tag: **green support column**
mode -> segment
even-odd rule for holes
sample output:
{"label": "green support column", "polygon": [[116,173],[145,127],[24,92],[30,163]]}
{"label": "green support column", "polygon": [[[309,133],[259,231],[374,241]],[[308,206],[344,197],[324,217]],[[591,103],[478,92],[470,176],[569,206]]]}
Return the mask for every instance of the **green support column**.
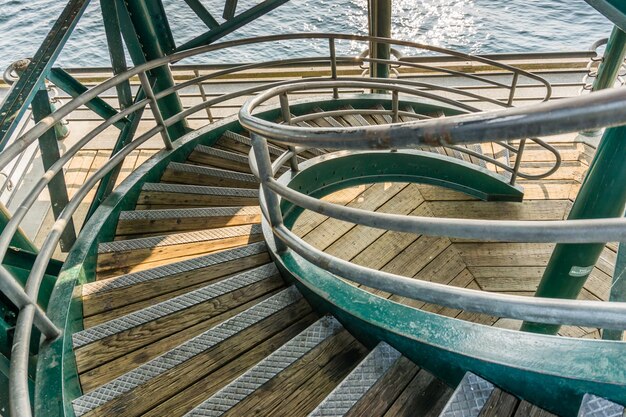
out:
{"label": "green support column", "polygon": [[[369,31],[371,36],[391,38],[391,22],[392,0],[369,0]],[[370,57],[378,59],[390,60],[390,44],[373,43],[370,46]],[[370,63],[370,73],[371,77],[382,78],[389,78],[389,64]]]}
{"label": "green support column", "polygon": [[[131,29],[125,25],[120,12],[120,25],[128,46],[130,54],[134,62],[138,64],[163,57],[174,52],[176,48],[161,0],[126,0],[122,1],[127,11],[127,18],[134,29],[134,35],[129,33]],[[150,73],[151,78],[155,81],[154,91],[157,93],[176,85],[168,65],[153,69]],[[183,106],[177,94],[173,93],[159,100],[159,108],[165,120],[183,111]],[[189,131],[186,122],[182,121],[168,128],[171,139],[177,139]]]}
{"label": "green support column", "polygon": [[[50,200],[54,218],[57,219],[70,200],[69,199],[64,174],[61,170],[48,184],[48,189],[50,196]],[[39,146],[44,170],[48,170],[60,157],[60,153],[58,145],[58,137],[55,129],[50,129],[39,138]],[[32,107],[33,117],[36,123],[52,114],[52,111],[47,90],[43,87],[35,96],[32,102]],[[76,239],[76,234],[73,221],[69,221],[61,236],[60,244],[62,251],[66,252],[70,250]]]}
{"label": "green support column", "polygon": [[[578,219],[616,217],[623,217],[626,204],[626,166],[623,162],[623,157],[626,153],[626,126],[606,129],[567,220]],[[576,299],[606,244],[605,242],[590,244],[557,244],[551,257],[535,295],[539,297]],[[615,28],[608,43],[604,59],[598,71],[598,76],[594,90],[612,87],[626,53],[626,34],[619,29]],[[523,331],[551,334],[556,334],[561,326],[525,322],[522,327]]]}

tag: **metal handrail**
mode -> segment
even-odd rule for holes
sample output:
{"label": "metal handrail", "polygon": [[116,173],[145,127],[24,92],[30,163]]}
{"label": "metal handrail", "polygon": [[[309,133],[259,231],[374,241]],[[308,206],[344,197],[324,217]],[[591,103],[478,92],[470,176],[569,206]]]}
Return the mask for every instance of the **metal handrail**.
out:
{"label": "metal handrail", "polygon": [[[579,98],[559,100],[555,103],[542,103],[532,108],[512,109],[384,125],[360,127],[316,128],[266,121],[252,115],[255,109],[273,97],[284,97],[290,92],[310,89],[351,87],[392,90],[392,100],[397,101],[397,92],[412,93],[408,88],[392,84],[397,80],[351,81],[340,80],[327,82],[298,82],[274,88],[248,100],[239,113],[240,123],[250,131],[253,143],[250,160],[252,171],[261,182],[260,200],[263,217],[270,225],[278,252],[292,250],[307,261],[338,276],[373,288],[448,307],[534,322],[554,324],[568,324],[626,330],[626,303],[611,303],[543,298],[532,298],[482,292],[415,280],[360,266],[333,256],[311,246],[284,226],[280,202],[286,200],[301,208],[347,222],[386,230],[438,236],[512,242],[594,243],[626,240],[626,218],[614,218],[556,221],[494,221],[406,216],[374,212],[329,203],[301,193],[274,179],[274,175],[288,159],[286,152],[272,166],[267,149],[267,139],[284,145],[353,150],[382,149],[393,151],[418,145],[434,146],[476,143],[507,139],[521,139],[520,152],[525,144],[524,137],[530,133],[534,135],[577,132],[588,127],[602,127],[626,124],[626,89],[608,90]],[[520,151],[514,169],[519,169]],[[397,104],[392,106],[397,116]]]}
{"label": "metal handrail", "polygon": [[[63,167],[77,152],[94,139],[108,127],[128,116],[141,111],[149,104],[157,125],[122,148],[102,167],[92,174],[78,190],[60,214],[43,244],[21,293],[21,287],[8,271],[0,267],[0,285],[20,309],[17,321],[11,358],[10,383],[10,408],[12,416],[31,416],[28,388],[28,368],[29,346],[33,325],[40,329],[46,338],[53,339],[62,332],[49,319],[36,302],[45,271],[62,233],[80,204],[94,186],[124,160],[129,153],[157,134],[161,134],[165,149],[170,149],[172,145],[168,135],[167,128],[195,113],[230,99],[255,93],[269,87],[279,87],[287,82],[272,83],[259,87],[245,89],[205,101],[165,120],[156,102],[161,98],[178,91],[187,86],[250,69],[269,67],[279,67],[296,63],[318,63],[330,66],[330,78],[319,77],[314,80],[321,81],[337,79],[337,65],[352,65],[368,62],[369,58],[337,57],[335,53],[335,41],[340,40],[376,42],[411,47],[483,63],[513,74],[513,84],[508,86],[474,74],[467,74],[468,78],[500,87],[510,88],[509,96],[513,95],[519,76],[525,76],[545,87],[546,97],[550,94],[550,85],[543,78],[492,60],[417,43],[365,36],[355,36],[339,34],[293,34],[260,37],[219,43],[178,53],[140,65],[112,77],[65,104],[21,135],[0,154],[0,170],[18,157],[42,135],[75,110],[116,86],[138,76],[147,98],[139,101],[103,122],[67,150],[44,174],[21,202],[0,236],[0,261],[6,254],[12,237],[39,195],[56,175],[62,171]],[[250,44],[258,44],[293,39],[316,39],[328,41],[329,56],[307,57],[241,65],[194,78],[157,93],[152,90],[146,74],[152,69],[173,63],[185,58],[221,49]],[[488,97],[459,90],[454,92],[479,101],[490,101]],[[424,66],[420,68],[443,73],[453,74],[454,70],[446,70],[432,66]],[[300,149],[293,149],[283,160],[296,163],[295,156]],[[470,106],[457,101],[456,106],[461,108]],[[424,83],[421,88],[430,88],[436,86]],[[492,100],[492,104],[500,104]]]}

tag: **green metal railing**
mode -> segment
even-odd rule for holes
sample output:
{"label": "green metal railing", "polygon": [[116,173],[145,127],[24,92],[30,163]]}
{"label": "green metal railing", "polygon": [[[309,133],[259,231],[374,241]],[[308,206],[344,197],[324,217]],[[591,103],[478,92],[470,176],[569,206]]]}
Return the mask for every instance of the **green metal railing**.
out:
{"label": "green metal railing", "polygon": [[[72,221],[72,216],[90,191],[101,181],[118,169],[128,154],[156,135],[161,135],[164,150],[170,149],[173,139],[171,127],[178,125],[188,117],[234,98],[253,95],[265,89],[290,84],[288,80],[250,87],[208,99],[172,115],[167,115],[159,104],[161,100],[189,86],[259,68],[282,68],[295,64],[317,65],[326,69],[328,76],[310,79],[319,82],[346,79],[339,72],[351,68],[357,71],[367,62],[390,63],[365,56],[337,56],[334,45],[338,42],[362,42],[365,50],[371,41],[434,52],[447,57],[477,62],[502,72],[514,81],[512,85],[494,81],[488,76],[469,74],[465,77],[489,86],[506,89],[508,97],[500,101],[471,91],[406,80],[398,80],[395,87],[419,96],[456,107],[458,112],[479,111],[478,107],[445,97],[443,93],[451,93],[477,103],[486,103],[506,108],[512,105],[510,98],[521,80],[525,78],[527,85],[542,86],[545,100],[550,96],[550,86],[544,79],[522,70],[481,57],[477,57],[422,44],[373,37],[330,34],[292,34],[231,41],[190,50],[159,58],[118,74],[102,83],[79,94],[66,104],[44,118],[31,129],[22,134],[0,153],[0,170],[17,158],[30,146],[52,131],[57,124],[81,106],[89,106],[98,114],[107,118],[75,143],[46,168],[46,172],[35,184],[9,219],[0,237],[0,260],[8,253],[13,237],[39,195],[62,171],[71,158],[108,128],[117,125],[123,131],[138,121],[148,104],[156,125],[140,135],[129,134],[107,162],[84,181],[82,185],[61,209],[51,230],[37,253],[25,286],[21,286],[6,268],[0,265],[0,285],[5,293],[19,309],[11,357],[10,380],[11,412],[13,416],[30,416],[28,377],[29,348],[34,326],[49,340],[58,337],[70,337],[61,333],[61,323],[51,323],[46,314],[35,302],[47,267],[60,240]],[[328,48],[326,55],[237,65],[157,90],[154,69],[167,68],[173,63],[185,58],[243,45],[253,44],[263,47],[286,40],[302,40],[319,42]],[[142,87],[130,104],[117,111],[101,106],[103,93],[111,89],[122,90],[137,78]],[[420,66],[421,71],[443,72],[460,78],[462,73],[425,64]],[[58,81],[69,89],[79,87],[61,71],[54,71]],[[394,61],[393,65],[410,70],[416,63],[400,59]],[[326,88],[329,96],[341,94],[340,88]],[[394,106],[396,116],[400,111]]]}

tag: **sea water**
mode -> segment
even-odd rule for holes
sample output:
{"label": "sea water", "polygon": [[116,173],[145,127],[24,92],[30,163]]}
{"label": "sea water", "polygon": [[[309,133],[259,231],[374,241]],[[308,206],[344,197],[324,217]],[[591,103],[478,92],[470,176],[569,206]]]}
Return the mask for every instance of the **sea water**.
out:
{"label": "sea water", "polygon": [[[510,52],[564,51],[585,50],[596,40],[608,36],[612,27],[609,21],[582,0],[393,0],[393,38],[421,42],[477,54]],[[220,41],[263,35],[299,32],[333,32],[357,34],[367,34],[367,0],[292,0]],[[33,56],[65,4],[65,0],[0,0],[0,71],[17,59]],[[59,64],[69,67],[94,66],[109,66],[109,61],[100,12],[100,1],[92,1],[59,58]],[[326,46],[314,41],[281,42],[265,47],[250,45],[226,52],[212,53],[186,62],[201,62],[212,63],[261,61],[284,57],[312,55]],[[164,0],[176,43],[179,45],[208,30],[182,0]],[[338,54],[359,54],[364,45],[354,43],[338,44]],[[215,17],[221,16],[224,0],[202,0]],[[239,0],[239,12],[260,0]]]}

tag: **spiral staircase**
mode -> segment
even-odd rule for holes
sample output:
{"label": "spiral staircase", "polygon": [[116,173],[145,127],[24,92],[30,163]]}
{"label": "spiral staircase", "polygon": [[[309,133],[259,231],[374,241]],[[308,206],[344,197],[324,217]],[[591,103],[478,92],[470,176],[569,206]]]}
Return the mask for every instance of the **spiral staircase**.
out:
{"label": "spiral staircase", "polygon": [[[8,217],[0,239],[2,301],[17,318],[9,333],[12,346],[9,382],[11,416],[410,416],[623,416],[626,399],[626,364],[621,333],[626,327],[626,305],[615,293],[620,260],[604,256],[581,275],[590,275],[576,300],[533,296],[556,244],[599,244],[601,252],[615,254],[615,243],[626,238],[625,219],[608,218],[571,220],[570,211],[613,152],[606,144],[625,133],[624,88],[608,89],[574,98],[551,100],[552,86],[541,76],[493,60],[406,41],[335,34],[298,34],[271,36],[186,48],[126,70],[83,92],[13,140],[0,155],[0,168],[9,164],[34,143],[49,135],[63,118],[86,106],[105,120],[49,164],[17,210]],[[56,222],[40,247],[34,247],[19,229],[39,194],[53,183],[73,155],[113,125],[121,129],[120,140],[108,162],[87,179],[56,215]],[[193,76],[178,84],[159,85],[163,72],[175,61],[245,44],[259,47],[301,39],[318,39],[329,53],[313,57],[241,65]],[[183,89],[203,81],[295,64],[315,67],[316,76],[252,84],[174,111],[176,98]],[[397,53],[394,58],[338,56],[334,45],[342,41],[420,50],[487,68],[471,74]],[[62,264],[52,258],[80,204],[92,192],[97,200]],[[158,137],[164,147],[115,187],[110,177],[133,150]],[[548,135],[607,129],[595,157],[580,143],[546,141]],[[119,110],[104,106],[104,92],[132,90],[135,97]],[[594,4],[622,30],[623,6],[606,1]],[[241,108],[238,114],[215,121],[210,110],[235,100]],[[539,91],[540,100],[531,106],[516,107],[521,90]],[[362,77],[375,66],[387,66],[396,78]],[[618,42],[611,40],[598,79],[614,70],[610,52]],[[524,331],[535,325],[556,326],[559,335]],[[190,129],[188,122],[205,111],[209,118],[201,127]],[[457,88],[449,79],[469,81],[473,88]],[[225,12],[232,20],[237,2],[228,2]],[[228,24],[212,28],[213,37]],[[149,123],[136,135],[140,120]]]}

